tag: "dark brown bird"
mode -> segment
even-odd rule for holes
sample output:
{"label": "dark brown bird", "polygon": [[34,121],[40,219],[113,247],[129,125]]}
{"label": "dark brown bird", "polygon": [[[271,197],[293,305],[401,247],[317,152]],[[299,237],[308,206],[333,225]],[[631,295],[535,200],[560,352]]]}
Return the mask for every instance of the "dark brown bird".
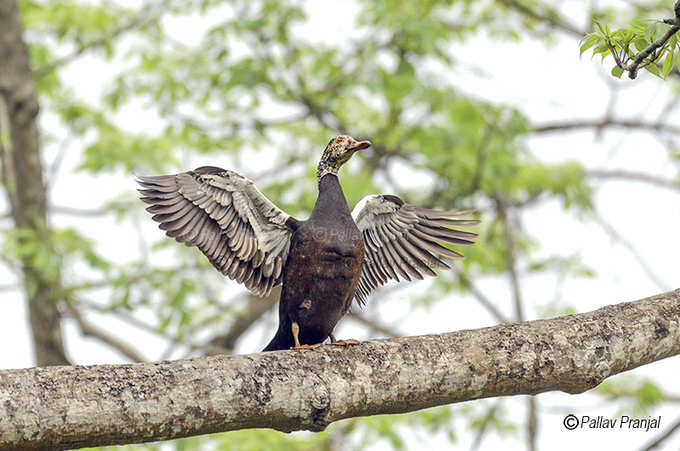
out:
{"label": "dark brown bird", "polygon": [[168,235],[189,246],[197,246],[220,272],[244,285],[257,295],[267,295],[274,286],[283,283],[279,306],[279,327],[274,337],[264,350],[313,347],[330,337],[333,344],[353,344],[355,340],[336,340],[332,333],[337,323],[350,308],[354,298],[362,305],[372,291],[389,280],[423,279],[423,274],[436,275],[432,268],[449,269],[449,265],[438,257],[463,258],[460,254],[440,244],[471,245],[476,234],[449,228],[453,226],[475,225],[480,221],[452,219],[469,213],[473,210],[441,212],[412,206],[393,195],[371,195],[362,199],[351,214],[337,176],[338,170],[355,152],[371,145],[367,140],[359,142],[348,136],[339,136],[328,142],[317,168],[319,194],[310,218],[304,222],[291,217],[278,208],[255,187],[252,181],[234,172],[214,167],[205,167],[174,175],[138,177],[143,201],[152,205],[147,209]]}

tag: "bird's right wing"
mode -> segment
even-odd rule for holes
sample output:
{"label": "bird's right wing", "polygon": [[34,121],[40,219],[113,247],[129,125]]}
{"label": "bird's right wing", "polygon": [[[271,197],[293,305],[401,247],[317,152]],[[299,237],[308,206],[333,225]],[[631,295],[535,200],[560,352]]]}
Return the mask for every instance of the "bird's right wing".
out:
{"label": "bird's right wing", "polygon": [[360,304],[364,303],[371,292],[391,279],[398,281],[400,277],[409,281],[413,278],[423,279],[423,274],[436,276],[432,268],[450,269],[450,266],[438,257],[463,258],[460,254],[438,243],[446,243],[460,245],[474,245],[469,239],[476,237],[475,233],[448,228],[478,224],[479,220],[464,220],[452,218],[471,214],[474,210],[444,212],[418,207],[404,203],[399,197],[391,195],[370,195],[361,200],[353,210],[352,215],[363,236],[366,250],[361,277],[356,290],[355,298]]}
{"label": "bird's right wing", "polygon": [[159,227],[168,235],[189,246],[196,246],[205,254],[216,269],[237,282],[242,283],[255,294],[263,296],[269,294],[272,288],[281,282],[283,268],[287,258],[292,234],[298,222],[278,208],[257,189],[252,181],[234,172],[214,167],[202,167],[192,171],[173,175],[155,176],[138,176],[138,182],[144,189],[139,189],[143,201],[152,205],[146,209],[155,216],[151,218],[160,223]]}

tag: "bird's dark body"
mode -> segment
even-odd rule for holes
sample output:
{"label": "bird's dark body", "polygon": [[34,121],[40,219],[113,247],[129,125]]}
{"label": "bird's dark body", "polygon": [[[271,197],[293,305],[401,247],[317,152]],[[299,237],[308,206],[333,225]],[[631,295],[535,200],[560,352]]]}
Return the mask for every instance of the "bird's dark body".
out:
{"label": "bird's dark body", "polygon": [[283,277],[283,287],[279,305],[279,326],[275,336],[264,350],[268,351],[286,349],[295,346],[291,326],[294,321],[300,326],[299,340],[301,344],[314,344],[323,342],[332,332],[338,321],[350,308],[361,273],[365,250],[363,238],[351,215],[337,176],[329,174],[319,180],[319,195],[311,216],[307,221],[299,221],[293,234]]}

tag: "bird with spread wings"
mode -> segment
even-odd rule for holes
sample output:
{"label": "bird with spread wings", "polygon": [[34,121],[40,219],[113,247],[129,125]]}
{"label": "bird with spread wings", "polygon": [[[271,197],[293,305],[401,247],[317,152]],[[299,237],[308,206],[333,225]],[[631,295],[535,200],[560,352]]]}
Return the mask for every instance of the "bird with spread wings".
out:
{"label": "bird with spread wings", "polygon": [[473,211],[440,211],[412,206],[395,195],[368,195],[350,212],[337,176],[340,167],[356,152],[371,146],[369,141],[357,141],[348,136],[338,136],[330,141],[323,153],[317,169],[319,196],[309,219],[303,222],[288,215],[263,195],[250,180],[232,171],[214,167],[203,167],[179,174],[158,176],[137,176],[143,201],[151,205],[147,209],[167,235],[188,246],[196,246],[221,273],[244,285],[256,295],[267,296],[276,285],[283,284],[279,308],[279,327],[275,336],[265,350],[314,347],[330,336],[333,344],[347,344],[355,341],[336,340],[332,332],[339,319],[350,309],[353,299],[362,305],[374,290],[390,281],[423,279],[424,275],[435,276],[433,268],[450,269],[444,258],[459,259],[461,254],[443,245],[471,245],[476,233],[451,228],[478,224],[479,220],[458,218]]}

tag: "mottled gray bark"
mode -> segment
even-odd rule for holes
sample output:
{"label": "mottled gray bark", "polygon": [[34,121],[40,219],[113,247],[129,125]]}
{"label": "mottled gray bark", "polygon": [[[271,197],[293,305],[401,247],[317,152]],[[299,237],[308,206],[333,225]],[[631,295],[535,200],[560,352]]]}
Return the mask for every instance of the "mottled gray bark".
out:
{"label": "mottled gray bark", "polygon": [[167,362],[115,365],[56,367],[0,371],[0,448],[9,449],[66,448],[160,440],[243,428],[266,427],[283,431],[324,429],[330,422],[349,417],[414,411],[423,408],[481,398],[558,390],[578,394],[599,384],[606,377],[680,353],[680,289],[639,301],[609,306],[593,312],[557,318],[435,335],[366,342],[351,348],[327,346],[307,351],[285,351],[238,356],[216,356]]}
{"label": "mottled gray bark", "polygon": [[[16,228],[29,231],[49,249],[50,244],[46,218],[46,188],[44,183],[37,122],[39,107],[35,93],[33,76],[30,67],[28,50],[23,39],[17,2],[13,0],[0,0],[0,165],[2,169],[0,174],[11,208],[11,214]],[[54,288],[59,282],[58,277],[48,277],[38,268],[33,267],[29,256],[24,256],[22,264],[25,291],[27,295],[32,337],[38,365],[59,365],[68,364],[62,340],[61,320]]]}

